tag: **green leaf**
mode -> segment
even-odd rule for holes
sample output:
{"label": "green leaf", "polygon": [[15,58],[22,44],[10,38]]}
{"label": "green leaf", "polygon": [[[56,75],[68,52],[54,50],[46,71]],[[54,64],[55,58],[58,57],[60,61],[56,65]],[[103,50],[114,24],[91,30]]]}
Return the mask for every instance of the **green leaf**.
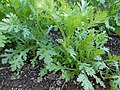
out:
{"label": "green leaf", "polygon": [[27,37],[31,34],[30,33],[29,29],[24,27],[22,30],[24,31],[22,33],[25,39]]}
{"label": "green leaf", "polygon": [[8,38],[4,37],[6,36],[1,33],[3,32],[0,32],[0,47],[4,47],[5,45],[6,40],[5,42],[5,40]]}
{"label": "green leaf", "polygon": [[62,78],[66,80],[66,82],[69,81],[72,75],[71,73],[67,73],[67,71],[63,70],[62,71]]}
{"label": "green leaf", "polygon": [[21,28],[21,24],[20,21],[16,15],[12,13],[6,15],[7,18],[2,19],[2,25],[4,28],[4,30],[7,29],[5,30],[9,32],[14,30],[15,32],[19,32]]}
{"label": "green leaf", "polygon": [[39,12],[40,11],[42,10],[47,12],[48,14],[49,12],[52,13],[50,12],[54,13],[54,11],[56,4],[54,1],[55,0],[44,0],[38,1],[40,0],[35,0],[35,5]]}
{"label": "green leaf", "polygon": [[29,61],[31,61],[32,68],[33,66],[34,68],[37,62],[36,59],[38,58],[36,57],[35,57]]}
{"label": "green leaf", "polygon": [[104,21],[108,20],[107,14],[104,10],[103,12],[99,10],[100,11],[97,11],[94,18],[96,18],[92,21],[91,22],[90,24],[95,25],[93,24],[100,23],[102,22],[103,23],[102,21]]}
{"label": "green leaf", "polygon": [[85,90],[95,90],[92,84],[88,79],[88,77],[83,74],[80,74],[77,79],[78,82],[80,82],[84,89]]}
{"label": "green leaf", "polygon": [[117,13],[115,17],[116,23],[119,27],[120,25],[120,15],[118,14]]}
{"label": "green leaf", "polygon": [[112,25],[111,27],[108,20],[106,20],[105,23],[106,27],[109,29],[115,30],[115,29]]}
{"label": "green leaf", "polygon": [[[104,81],[100,81],[102,80],[95,75],[96,73],[94,69],[92,69],[94,68],[89,65],[91,64],[81,63],[79,67],[80,71],[85,75],[87,74],[87,75],[95,78],[96,82],[100,84],[101,86],[105,87],[104,83],[102,82]],[[81,81],[79,82],[82,82],[81,79],[77,79]],[[90,83],[89,79],[88,81],[86,78],[87,82],[89,81]],[[82,84],[85,85],[87,84]],[[83,86],[86,87],[88,86]],[[82,75],[82,77],[83,77],[83,76]],[[91,88],[92,88],[92,87],[91,86]],[[88,88],[88,90],[89,90],[89,89]]]}
{"label": "green leaf", "polygon": [[50,65],[48,64],[52,64],[50,63],[54,60],[53,59],[52,57],[56,55],[56,53],[54,49],[52,49],[54,48],[49,45],[46,46],[42,46],[44,47],[38,49],[37,54],[37,55],[39,58],[39,60],[42,60],[43,59],[45,64]]}
{"label": "green leaf", "polygon": [[9,27],[6,23],[2,22],[0,22],[0,31],[3,30],[7,30]]}
{"label": "green leaf", "polygon": [[74,50],[71,45],[70,47],[69,45],[68,50],[68,51],[73,58],[76,59],[76,55]]}
{"label": "green leaf", "polygon": [[90,64],[82,63],[81,63],[79,67],[79,70],[84,72],[88,74],[87,75],[93,76],[95,74],[95,70],[91,67],[90,68]]}
{"label": "green leaf", "polygon": [[100,3],[104,4],[105,2],[105,0],[96,0],[101,2]]}
{"label": "green leaf", "polygon": [[27,54],[26,53],[30,50],[25,49],[27,50],[21,51],[20,53],[16,50],[10,49],[6,50],[8,49],[5,50],[6,53],[0,56],[4,57],[2,60],[2,64],[6,64],[6,63],[10,64],[10,67],[12,71],[15,71],[21,69],[24,64],[24,60],[25,62],[27,58]]}
{"label": "green leaf", "polygon": [[120,60],[120,56],[114,55],[112,55],[109,53],[108,52],[109,60],[113,61]]}
{"label": "green leaf", "polygon": [[21,68],[24,64],[25,59],[21,58],[27,53],[23,51],[23,52],[20,53],[20,55],[17,55],[13,56],[13,60],[9,62],[11,65],[11,69],[12,71],[16,71],[16,70]]}
{"label": "green leaf", "polygon": [[[11,13],[6,15],[7,18],[2,19],[2,22],[0,22],[0,30],[3,30],[9,32],[7,33],[11,33],[12,32],[15,37],[16,32],[17,33],[22,34],[24,37],[24,38],[28,37],[31,33],[28,27],[26,26],[28,25],[22,25],[22,24],[19,19],[15,14]],[[19,33],[19,32],[20,32],[21,33]]]}
{"label": "green leaf", "polygon": [[102,70],[106,68],[108,68],[106,64],[101,60],[97,62],[94,62],[92,63],[95,69],[98,70]]}
{"label": "green leaf", "polygon": [[51,64],[46,66],[46,70],[47,69],[50,71],[56,70],[54,71],[63,70],[64,69],[62,65],[60,63],[56,63],[58,64],[56,65],[52,63]]}
{"label": "green leaf", "polygon": [[[9,60],[13,58],[11,57],[15,54],[13,52],[15,51],[12,49],[8,49],[10,50],[6,49],[5,52],[7,53],[0,55],[2,58],[3,56],[2,63],[3,64],[9,63]],[[12,54],[9,54],[10,53]]]}
{"label": "green leaf", "polygon": [[97,83],[98,84],[99,84],[103,87],[105,88],[105,84],[104,84],[102,80],[101,82],[101,79],[94,75],[93,76],[95,79]]}
{"label": "green leaf", "polygon": [[111,90],[120,90],[120,76],[114,75],[116,76],[112,76],[113,81],[112,79],[110,82]]}
{"label": "green leaf", "polygon": [[42,78],[46,73],[47,75],[48,70],[45,68],[41,70],[40,70],[39,74]]}

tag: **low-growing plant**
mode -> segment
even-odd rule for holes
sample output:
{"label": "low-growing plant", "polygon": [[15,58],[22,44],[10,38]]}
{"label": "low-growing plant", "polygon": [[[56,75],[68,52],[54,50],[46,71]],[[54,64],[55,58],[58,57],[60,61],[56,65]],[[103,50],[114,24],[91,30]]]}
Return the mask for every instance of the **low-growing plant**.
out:
{"label": "low-growing plant", "polygon": [[[78,75],[77,80],[82,85],[85,90],[94,90],[94,87],[89,78],[94,78],[96,82],[95,83],[105,88],[104,79],[111,79],[110,84],[112,88],[110,89],[120,90],[119,79],[119,63],[120,57],[111,55],[108,48],[104,47],[104,45],[107,41],[108,37],[106,31],[102,31],[100,32],[93,27],[100,25],[104,26],[105,24],[110,27],[108,22],[109,18],[106,11],[102,11],[100,10],[96,11],[95,7],[89,5],[85,0],[81,0],[81,2],[76,4],[70,4],[66,1],[62,0],[6,0],[0,4],[0,8],[4,9],[1,12],[6,15],[0,22],[0,47],[3,48],[4,52],[1,56],[2,58],[2,64],[10,64],[10,70],[18,73],[22,69],[26,62],[30,62],[33,68],[37,63],[39,59],[43,61],[44,68],[40,71],[39,75],[44,76],[49,71],[60,71],[62,72],[61,76],[68,82],[74,75]],[[54,30],[62,35],[56,38],[52,38],[54,37],[50,34]],[[102,57],[103,54],[108,54],[108,60],[104,60]],[[11,11],[6,11],[4,8],[4,4],[9,6],[7,8]],[[100,77],[96,76],[100,73]],[[116,70],[112,70],[113,67]]]}
{"label": "low-growing plant", "polygon": [[[46,2],[40,3],[37,2],[39,14],[40,13],[44,11],[46,13],[42,15],[44,18],[48,18],[54,21],[56,25],[60,30],[63,38],[59,39],[56,39],[57,42],[61,44],[57,46],[61,48],[56,52],[58,53],[59,51],[58,57],[56,53],[57,59],[57,61],[52,60],[51,65],[50,63],[45,65],[45,68],[47,69],[43,69],[40,74],[40,75],[44,75],[44,73],[46,74],[46,70],[50,70],[48,71],[54,71],[52,70],[58,71],[58,70],[62,71],[62,77],[66,79],[66,81],[69,81],[72,76],[77,75],[78,75],[77,81],[82,83],[82,87],[83,86],[85,90],[94,90],[94,89],[91,82],[90,82],[88,78],[89,76],[94,78],[96,79],[96,83],[98,83],[102,86],[105,87],[104,83],[96,76],[96,73],[98,73],[102,71],[104,69],[108,69],[107,65],[102,58],[101,55],[108,51],[108,49],[104,47],[105,42],[106,44],[107,38],[105,32],[103,32],[99,34],[93,29],[89,29],[95,26],[99,23],[104,23],[105,20],[108,20],[106,13],[107,12],[97,11],[98,12],[94,13],[94,8],[92,7],[87,7],[88,4],[87,3],[83,1],[82,4],[78,4],[78,6],[71,6],[64,1],[61,1],[61,7],[57,10],[57,12],[55,8],[56,4],[53,0],[52,3],[48,0]],[[98,72],[95,71],[97,70]]]}

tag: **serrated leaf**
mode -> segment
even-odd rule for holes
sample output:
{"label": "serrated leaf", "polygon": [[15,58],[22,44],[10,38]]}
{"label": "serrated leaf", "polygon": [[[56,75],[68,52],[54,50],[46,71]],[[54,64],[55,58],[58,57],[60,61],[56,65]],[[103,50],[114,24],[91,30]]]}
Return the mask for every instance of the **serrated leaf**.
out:
{"label": "serrated leaf", "polygon": [[99,10],[100,11],[97,11],[94,18],[96,18],[92,21],[91,21],[90,25],[95,25],[97,23],[102,23],[100,22],[105,23],[101,21],[107,21],[108,19],[107,14],[104,10],[103,12]]}
{"label": "serrated leaf", "polygon": [[96,70],[102,70],[106,68],[108,68],[106,64],[102,61],[103,62],[99,61],[97,62],[93,62],[93,65]]}
{"label": "serrated leaf", "polygon": [[114,30],[116,29],[112,26],[111,27],[108,20],[105,21],[106,28]]}
{"label": "serrated leaf", "polygon": [[19,32],[22,27],[20,22],[18,18],[15,14],[11,13],[6,15],[7,18],[2,19],[2,23],[1,21],[0,26],[3,26],[0,28],[9,32],[13,31],[18,32]]}
{"label": "serrated leaf", "polygon": [[120,15],[118,14],[117,13],[115,17],[116,23],[119,27],[120,25]]}
{"label": "serrated leaf", "polygon": [[6,49],[5,51],[6,53],[0,56],[2,56],[3,57],[2,62],[2,64],[6,64],[6,63],[10,64],[10,67],[12,71],[14,71],[18,70],[24,65],[24,61],[27,59],[27,55],[25,54],[30,50],[25,49],[27,50],[22,51],[19,53],[17,53],[17,50],[10,49]]}
{"label": "serrated leaf", "polygon": [[36,63],[37,63],[36,58],[38,57],[34,57],[34,58],[30,60],[32,67],[35,67]]}
{"label": "serrated leaf", "polygon": [[51,64],[52,60],[53,61],[52,57],[55,55],[56,55],[56,53],[52,47],[50,48],[49,44],[48,46],[41,48],[39,48],[37,52],[37,56],[39,57],[39,61],[40,60],[44,59],[44,63],[48,65]]}
{"label": "serrated leaf", "polygon": [[83,73],[87,73],[87,75],[92,76],[95,74],[95,70],[89,65],[91,64],[81,63],[79,67],[79,70],[85,72]]}
{"label": "serrated leaf", "polygon": [[51,64],[46,66],[46,69],[50,70],[48,71],[53,71],[53,70],[57,71],[63,69],[63,67],[59,64],[56,65],[52,63]]}
{"label": "serrated leaf", "polygon": [[113,59],[113,61],[120,60],[120,56],[114,55],[110,55],[112,54],[108,53],[109,59],[110,60],[112,61]]}
{"label": "serrated leaf", "polygon": [[40,71],[39,75],[42,77],[49,71],[45,68],[41,70]]}
{"label": "serrated leaf", "polygon": [[[96,73],[94,69],[93,70],[93,66],[92,68],[89,64],[82,63],[82,65],[81,63],[79,68],[82,74],[85,74],[85,73],[89,76],[94,77],[97,83],[98,83],[102,86],[105,87],[104,83],[102,82],[104,81],[100,81],[102,80],[95,75]],[[81,79],[77,79],[80,80],[82,83]],[[83,77],[85,75],[81,76]],[[90,82],[89,79],[88,81]],[[83,86],[86,87],[88,86]],[[86,75],[86,77],[87,77],[87,76]],[[84,85],[85,85],[85,84],[84,83]],[[89,90],[89,89],[88,88],[88,90]]]}
{"label": "serrated leaf", "polygon": [[[28,59],[26,58],[25,57],[24,55],[27,53],[23,51],[24,52],[22,52],[19,54],[17,54],[13,56],[13,60],[9,62],[11,65],[11,69],[12,71],[16,71],[16,70],[21,68],[24,64],[25,59]],[[24,56],[24,60],[23,57],[23,55]]]}
{"label": "serrated leaf", "polygon": [[108,20],[107,14],[104,10],[103,12],[99,10],[99,12],[98,10],[95,16],[95,20],[93,21],[99,22],[97,21]]}
{"label": "serrated leaf", "polygon": [[0,30],[7,30],[9,27],[6,23],[0,22]]}
{"label": "serrated leaf", "polygon": [[75,59],[77,58],[75,58],[76,56],[76,55],[74,50],[71,45],[70,47],[69,45],[68,50],[68,51],[73,58]]}
{"label": "serrated leaf", "polygon": [[82,87],[83,85],[84,90],[95,90],[92,84],[88,79],[87,76],[83,75],[85,74],[80,74],[77,79],[78,82],[81,82]]}
{"label": "serrated leaf", "polygon": [[0,47],[4,47],[5,46],[5,42],[7,41],[4,40],[8,39],[4,36],[6,35],[3,35],[0,31]]}
{"label": "serrated leaf", "polygon": [[71,73],[66,73],[68,72],[64,70],[60,70],[62,71],[62,78],[66,80],[66,82],[69,81],[72,75]]}
{"label": "serrated leaf", "polygon": [[23,33],[24,38],[25,38],[30,35],[30,33],[29,29],[24,27],[23,30],[22,35]]}
{"label": "serrated leaf", "polygon": [[[5,52],[7,53],[0,55],[2,58],[3,56],[2,60],[2,64],[6,64],[8,62],[9,64],[9,60],[11,60],[14,54],[13,55],[14,51],[13,49],[8,49],[10,50],[6,49]],[[10,55],[10,53],[11,53],[11,54]]]}
{"label": "serrated leaf", "polygon": [[116,76],[112,76],[113,81],[112,79],[110,82],[111,90],[120,90],[120,76],[114,75]]}
{"label": "serrated leaf", "polygon": [[102,80],[101,82],[101,79],[94,75],[93,76],[95,79],[97,83],[98,84],[99,84],[103,87],[105,88],[105,84],[104,84]]}

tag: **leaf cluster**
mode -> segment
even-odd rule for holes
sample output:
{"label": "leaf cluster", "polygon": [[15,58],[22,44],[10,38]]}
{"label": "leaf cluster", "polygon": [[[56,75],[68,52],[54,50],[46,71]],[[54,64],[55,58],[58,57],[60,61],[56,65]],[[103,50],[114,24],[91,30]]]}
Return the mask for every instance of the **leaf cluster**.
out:
{"label": "leaf cluster", "polygon": [[[5,48],[3,53],[0,57],[3,58],[1,62],[3,64],[10,64],[10,70],[14,72],[20,72],[23,67],[25,63],[30,62],[30,66],[34,67],[38,64],[39,60],[43,61],[43,68],[38,75],[43,76],[49,72],[53,71],[58,72],[56,71],[61,71],[61,76],[68,82],[74,75],[78,75],[77,81],[83,86],[84,90],[94,90],[93,84],[90,80],[90,78],[94,78],[95,84],[99,84],[101,86],[105,88],[104,81],[102,81],[106,79],[110,79],[111,90],[114,88],[116,90],[120,90],[119,79],[120,56],[112,55],[110,54],[109,49],[104,46],[108,39],[107,35],[106,30],[103,31],[104,28],[111,29],[115,28],[115,32],[118,27],[114,27],[114,25],[110,25],[114,18],[116,25],[119,26],[118,14],[118,11],[114,7],[120,7],[116,4],[114,4],[118,6],[112,6],[108,7],[108,10],[103,10],[104,4],[107,2],[104,0],[98,0],[94,2],[94,0],[87,1],[87,0],[66,0],[68,1],[62,0],[6,0],[2,0],[0,4],[0,15],[3,15],[0,22],[0,47]],[[54,35],[53,31],[58,33],[62,36],[53,39],[53,35]],[[108,60],[104,60],[101,55],[106,54],[108,55]],[[110,7],[111,8],[115,9],[114,13],[112,14],[108,11]],[[97,27],[100,26],[99,30],[95,30],[94,26]],[[100,6],[100,8],[96,8],[96,5]],[[109,4],[113,1],[109,0]],[[100,73],[100,77],[96,76]],[[77,2],[74,3],[74,1],[79,1]],[[95,4],[94,7],[91,5]],[[119,3],[116,1],[115,3]],[[7,7],[4,6],[7,5]]]}

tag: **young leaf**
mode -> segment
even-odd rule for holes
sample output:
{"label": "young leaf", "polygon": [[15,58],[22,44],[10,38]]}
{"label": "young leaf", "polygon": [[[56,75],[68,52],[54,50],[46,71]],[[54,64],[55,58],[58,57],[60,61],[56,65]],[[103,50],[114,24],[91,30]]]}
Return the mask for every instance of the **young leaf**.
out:
{"label": "young leaf", "polygon": [[4,47],[5,45],[6,40],[5,42],[5,40],[8,38],[4,37],[6,36],[1,33],[3,32],[0,32],[0,47]]}
{"label": "young leaf", "polygon": [[38,49],[37,54],[37,55],[39,58],[39,60],[42,60],[43,59],[45,64],[49,65],[50,64],[52,63],[53,59],[52,57],[55,55],[56,55],[56,53],[54,49],[52,49],[54,48],[49,45],[45,46],[43,46],[43,47]]}
{"label": "young leaf", "polygon": [[48,70],[45,68],[41,70],[40,70],[39,74],[42,78],[46,73],[47,75]]}
{"label": "young leaf", "polygon": [[103,87],[105,88],[105,84],[104,84],[102,80],[101,82],[101,79],[94,75],[93,76],[95,79],[97,83],[98,84],[99,84]]}
{"label": "young leaf", "polygon": [[83,83],[81,85],[83,86],[84,90],[95,90],[92,84],[88,79],[88,77],[83,74],[80,74],[77,79],[77,81]]}
{"label": "young leaf", "polygon": [[116,76],[112,76],[113,81],[112,79],[110,82],[111,90],[120,90],[120,76],[114,75]]}
{"label": "young leaf", "polygon": [[[95,78],[96,82],[100,84],[101,86],[105,87],[104,83],[102,82],[104,81],[100,81],[102,80],[95,75],[96,74],[95,70],[91,67],[90,68],[90,64],[81,63],[79,67],[80,71],[84,74],[86,73],[87,75]],[[83,86],[86,87],[88,86]],[[89,81],[88,79],[87,81]],[[78,80],[79,80],[79,79],[78,78]],[[84,83],[84,85],[85,85],[85,84]],[[92,87],[91,86],[91,88],[92,88]],[[89,89],[88,88],[88,90],[89,90]]]}
{"label": "young leaf", "polygon": [[30,50],[25,49],[27,50],[21,51],[20,54],[17,50],[9,49],[10,50],[6,50],[5,49],[6,53],[0,56],[4,57],[2,60],[3,65],[4,64],[9,63],[12,71],[15,71],[21,69],[24,64],[24,60],[25,62],[27,58],[27,54],[26,53]]}
{"label": "young leaf", "polygon": [[66,80],[67,81],[69,81],[72,75],[71,73],[67,73],[67,71],[63,70],[62,71],[62,78]]}

